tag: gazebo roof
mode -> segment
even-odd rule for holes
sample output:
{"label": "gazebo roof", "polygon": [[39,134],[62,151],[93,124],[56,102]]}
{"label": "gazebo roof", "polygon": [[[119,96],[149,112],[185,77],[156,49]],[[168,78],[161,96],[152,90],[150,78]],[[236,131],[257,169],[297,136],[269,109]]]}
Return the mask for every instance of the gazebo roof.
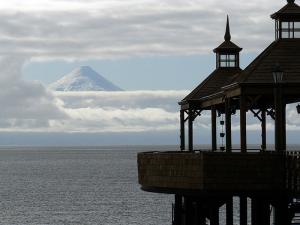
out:
{"label": "gazebo roof", "polygon": [[236,79],[238,75],[242,70],[239,68],[218,68],[214,71],[199,85],[188,95],[181,101],[183,103],[187,101],[194,100],[198,100],[203,97],[204,97],[220,92],[222,87],[230,84]]}
{"label": "gazebo roof", "polygon": [[299,5],[296,4],[294,0],[288,0],[288,3],[282,8],[277,12],[271,15],[271,18],[274,19],[283,19],[283,20],[291,18],[296,19],[300,19],[300,9]]}
{"label": "gazebo roof", "polygon": [[291,83],[300,82],[300,39],[281,39],[276,41],[275,41],[269,46],[248,66],[244,70],[233,82],[242,83],[273,83],[272,71],[275,64],[279,64],[285,73],[284,80],[285,83]]}
{"label": "gazebo roof", "polygon": [[[199,85],[178,104],[183,105],[189,101],[194,100],[199,100],[204,97],[220,92],[222,87],[230,84],[236,79],[238,75],[242,70],[238,67],[219,67],[215,70]],[[243,49],[231,42],[231,36],[230,32],[229,19],[227,15],[226,31],[225,32],[224,39],[225,41],[218,47],[213,51],[216,53],[238,53]]]}

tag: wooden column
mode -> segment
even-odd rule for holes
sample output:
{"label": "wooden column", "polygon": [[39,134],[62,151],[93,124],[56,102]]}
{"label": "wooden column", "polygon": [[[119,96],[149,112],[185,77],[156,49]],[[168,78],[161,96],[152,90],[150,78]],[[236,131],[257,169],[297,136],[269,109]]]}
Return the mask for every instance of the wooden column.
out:
{"label": "wooden column", "polygon": [[275,102],[274,100],[275,110],[275,150],[280,152],[286,150],[285,141],[286,137],[286,126],[285,105],[283,99],[282,92],[282,88],[281,84],[279,84],[274,88]]}
{"label": "wooden column", "polygon": [[185,117],[184,119],[185,115],[185,111],[184,110],[180,110],[180,148],[181,150],[185,150]]}
{"label": "wooden column", "polygon": [[217,208],[213,208],[211,215],[210,222],[211,225],[219,225],[219,207],[215,207]]}
{"label": "wooden column", "polygon": [[226,206],[226,225],[233,225],[233,201],[232,197],[227,201]]}
{"label": "wooden column", "polygon": [[261,136],[262,138],[261,150],[264,151],[266,150],[266,110],[264,109],[262,109],[261,114],[262,121],[261,124],[262,132]]}
{"label": "wooden column", "polygon": [[288,199],[286,198],[281,199],[279,198],[275,204],[274,220],[274,224],[277,225],[281,225],[290,224],[291,222],[289,217],[288,208]]}
{"label": "wooden column", "polygon": [[212,131],[211,135],[212,141],[212,151],[216,151],[217,149],[217,136],[216,119],[216,107],[214,106],[212,106],[211,111],[211,127]]}
{"label": "wooden column", "polygon": [[282,98],[283,103],[282,101],[282,149],[286,151],[286,104],[284,100]]}
{"label": "wooden column", "polygon": [[201,225],[206,225],[206,218],[204,208],[202,203],[198,201],[196,207],[196,212],[194,216],[195,216],[194,224]]}
{"label": "wooden column", "polygon": [[252,212],[251,218],[252,222],[252,225],[270,225],[270,206],[268,202],[264,199],[256,198],[252,198],[251,204]]}
{"label": "wooden column", "polygon": [[240,225],[247,225],[247,197],[245,196],[240,196]]}
{"label": "wooden column", "polygon": [[188,114],[188,136],[189,144],[188,142],[189,146],[189,151],[193,151],[193,119],[194,115],[193,114],[193,110],[191,109],[189,109]]}
{"label": "wooden column", "polygon": [[231,104],[230,99],[226,99],[225,102],[225,119],[226,137],[226,152],[231,152],[232,150],[232,144],[231,127]]}
{"label": "wooden column", "polygon": [[172,225],[182,225],[182,206],[183,208],[182,201],[182,196],[180,195],[175,195],[175,199],[174,216],[174,224]]}
{"label": "wooden column", "polygon": [[241,95],[240,98],[240,142],[241,152],[246,153],[247,151],[247,142],[246,121],[247,121],[246,116],[247,109],[246,100],[245,96]]}

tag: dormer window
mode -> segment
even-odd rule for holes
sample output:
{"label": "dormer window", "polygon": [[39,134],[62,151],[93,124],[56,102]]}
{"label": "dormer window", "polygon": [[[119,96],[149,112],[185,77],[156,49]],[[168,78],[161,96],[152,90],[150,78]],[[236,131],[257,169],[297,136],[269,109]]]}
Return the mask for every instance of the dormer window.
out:
{"label": "dormer window", "polygon": [[224,54],[220,53],[218,54],[217,55],[217,67],[223,68],[228,67],[239,67],[239,63],[238,61],[239,57],[238,54]]}

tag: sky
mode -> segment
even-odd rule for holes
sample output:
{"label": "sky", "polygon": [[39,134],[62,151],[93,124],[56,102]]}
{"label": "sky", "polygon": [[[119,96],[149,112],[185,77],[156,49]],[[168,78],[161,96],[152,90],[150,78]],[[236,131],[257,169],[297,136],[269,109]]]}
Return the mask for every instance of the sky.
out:
{"label": "sky", "polygon": [[[223,42],[227,13],[230,18],[232,40],[242,48],[241,57],[241,68],[245,67],[267,46],[274,40],[274,24],[269,15],[282,7],[286,2],[282,0],[247,1],[193,0],[13,0],[0,2],[0,101],[1,107],[0,116],[0,144],[7,145],[87,145],[134,144],[179,144],[179,125],[178,102],[215,69],[215,57],[212,50]],[[113,93],[100,92],[78,93],[58,93],[48,89],[47,86],[80,65],[89,65],[99,73],[126,91]],[[196,124],[196,142],[207,144],[209,139],[209,115],[204,114]],[[289,139],[291,143],[297,143],[294,130],[300,130],[300,120],[297,116],[293,105],[288,112],[288,123]],[[257,133],[259,125],[249,114],[249,143],[259,143]],[[272,124],[270,120],[268,126],[270,133],[268,140],[272,142]],[[238,134],[237,120],[233,120],[234,133]]]}

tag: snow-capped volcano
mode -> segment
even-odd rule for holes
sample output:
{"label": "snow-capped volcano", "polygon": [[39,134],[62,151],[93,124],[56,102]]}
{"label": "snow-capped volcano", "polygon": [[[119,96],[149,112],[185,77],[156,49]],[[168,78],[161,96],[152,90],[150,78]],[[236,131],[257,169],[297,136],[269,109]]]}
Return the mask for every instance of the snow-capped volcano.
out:
{"label": "snow-capped volcano", "polygon": [[122,89],[112,83],[103,77],[91,68],[92,67],[86,66],[82,66],[80,67],[75,69],[70,73],[62,77],[62,78],[55,82],[49,85],[49,88],[54,90],[57,91],[122,91]]}

